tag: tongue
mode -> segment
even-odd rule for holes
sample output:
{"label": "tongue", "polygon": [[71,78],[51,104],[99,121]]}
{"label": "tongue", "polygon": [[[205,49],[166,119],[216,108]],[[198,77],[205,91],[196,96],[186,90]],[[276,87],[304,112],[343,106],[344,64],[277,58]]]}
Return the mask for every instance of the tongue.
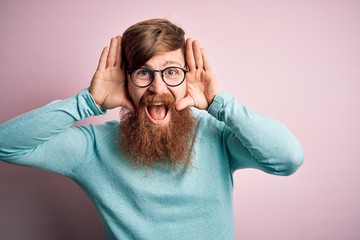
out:
{"label": "tongue", "polygon": [[151,105],[153,106],[148,106],[148,111],[151,117],[156,120],[161,120],[165,118],[166,114],[166,107],[163,105]]}

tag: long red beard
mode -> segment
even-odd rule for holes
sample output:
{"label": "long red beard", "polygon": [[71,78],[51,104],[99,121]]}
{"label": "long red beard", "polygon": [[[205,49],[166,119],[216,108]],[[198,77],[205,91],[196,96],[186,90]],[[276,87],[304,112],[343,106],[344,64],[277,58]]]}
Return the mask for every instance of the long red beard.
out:
{"label": "long red beard", "polygon": [[[195,127],[196,121],[189,107],[179,111],[176,110],[174,97],[168,94],[155,95],[145,95],[141,100],[137,111],[133,113],[125,109],[121,109],[120,138],[120,148],[123,152],[130,163],[136,167],[144,167],[149,168],[153,167],[156,162],[164,165],[169,165],[173,167],[180,165],[188,166],[191,162],[191,150],[195,135]],[[145,110],[147,104],[155,103],[154,100],[164,102],[171,114],[171,118],[169,123],[163,126],[157,126],[149,122]]]}

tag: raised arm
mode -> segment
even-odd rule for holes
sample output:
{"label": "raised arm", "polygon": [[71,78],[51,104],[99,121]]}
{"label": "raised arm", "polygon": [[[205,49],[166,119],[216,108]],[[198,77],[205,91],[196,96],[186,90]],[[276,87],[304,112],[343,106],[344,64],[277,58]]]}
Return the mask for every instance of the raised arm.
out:
{"label": "raised arm", "polygon": [[208,110],[210,114],[220,121],[224,122],[226,125],[224,128],[223,136],[228,155],[230,165],[233,171],[245,168],[255,168],[271,174],[282,175],[289,175],[293,173],[302,165],[304,158],[304,153],[301,145],[298,140],[290,130],[284,125],[278,121],[253,110],[243,105],[239,104],[236,98],[229,93],[224,92],[217,95]]}
{"label": "raised arm", "polygon": [[133,107],[127,96],[125,89],[125,75],[123,70],[120,65],[121,59],[120,45],[121,43],[121,37],[111,39],[110,47],[105,47],[101,55],[98,66],[90,85],[90,92],[88,89],[84,90],[77,95],[64,100],[55,101],[45,106],[25,114],[19,116],[1,125],[0,126],[0,160],[15,164],[25,165],[53,171],[65,174],[70,174],[72,170],[89,152],[93,147],[93,133],[90,126],[84,127],[73,127],[74,123],[90,116],[102,114],[105,110],[121,106],[132,110]]}
{"label": "raised arm", "polygon": [[239,104],[235,97],[228,93],[218,91],[216,78],[205,50],[201,48],[199,42],[191,39],[187,39],[186,48],[186,59],[189,70],[187,77],[187,95],[177,104],[178,110],[188,106],[192,106],[201,109],[205,109],[218,120],[225,123],[224,134],[224,140],[228,153],[230,165],[234,171],[243,168],[256,168],[272,174],[283,175],[288,175],[294,173],[303,162],[303,150],[297,138],[281,123]]}
{"label": "raised arm", "polygon": [[71,127],[74,123],[87,117],[102,114],[102,112],[95,104],[88,90],[84,90],[78,94],[65,100],[59,100],[42,107],[21,115],[5,123],[0,125],[0,160],[15,164],[35,167],[60,173],[66,175],[70,174],[75,165],[88,154],[93,143],[92,130],[88,127]]}

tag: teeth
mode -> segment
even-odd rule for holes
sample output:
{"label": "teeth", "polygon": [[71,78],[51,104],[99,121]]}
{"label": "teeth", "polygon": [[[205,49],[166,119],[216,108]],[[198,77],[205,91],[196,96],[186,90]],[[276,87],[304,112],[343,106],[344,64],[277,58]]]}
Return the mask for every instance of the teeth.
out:
{"label": "teeth", "polygon": [[152,105],[156,106],[163,105],[165,104],[163,103],[153,103]]}

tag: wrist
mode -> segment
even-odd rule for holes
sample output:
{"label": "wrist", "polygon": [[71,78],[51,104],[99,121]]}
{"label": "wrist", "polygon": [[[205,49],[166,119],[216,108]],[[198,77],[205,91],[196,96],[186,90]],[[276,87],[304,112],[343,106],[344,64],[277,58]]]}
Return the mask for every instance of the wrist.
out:
{"label": "wrist", "polygon": [[208,106],[210,106],[213,102],[215,98],[215,97],[221,92],[217,90],[213,92],[206,95],[206,97],[208,102]]}
{"label": "wrist", "polygon": [[94,110],[95,108],[98,113],[99,114],[105,114],[107,110],[107,109],[102,107],[102,106],[98,104],[90,91],[90,89],[86,89],[88,90],[88,97],[89,95],[88,99],[89,99],[88,101],[93,107]]}

